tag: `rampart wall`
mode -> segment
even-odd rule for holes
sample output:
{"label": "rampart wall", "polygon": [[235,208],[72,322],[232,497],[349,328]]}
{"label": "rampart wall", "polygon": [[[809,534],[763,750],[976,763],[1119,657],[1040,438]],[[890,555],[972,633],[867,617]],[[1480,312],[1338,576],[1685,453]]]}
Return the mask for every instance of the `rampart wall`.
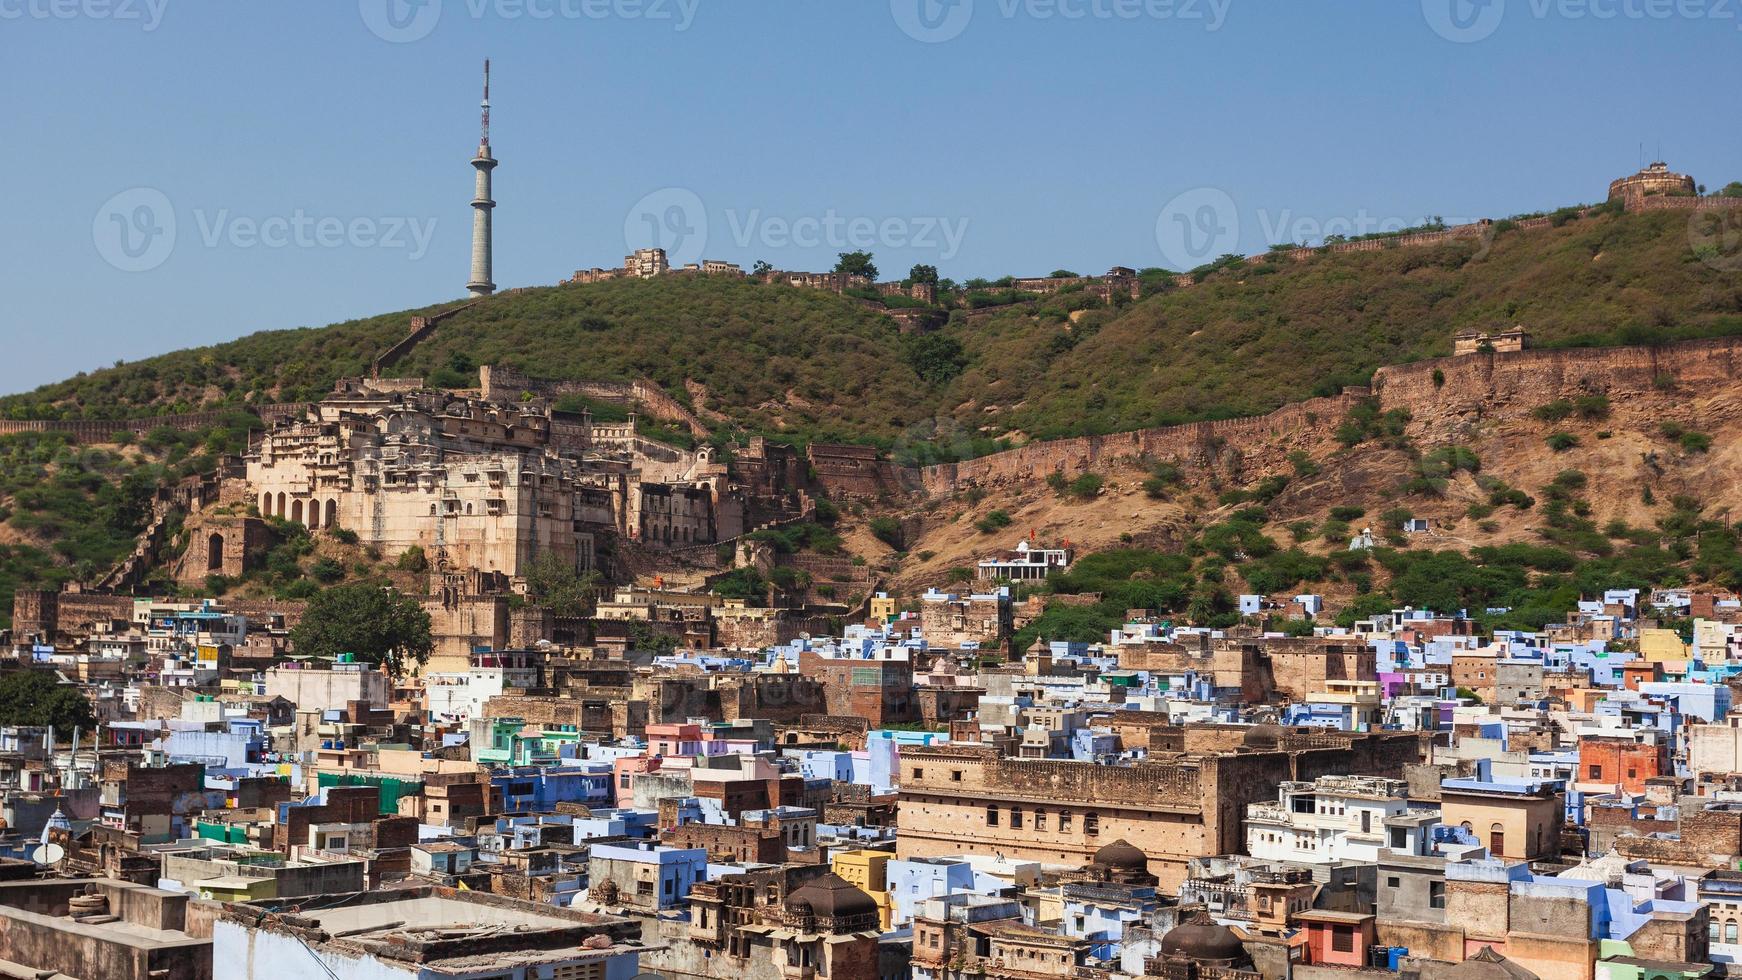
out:
{"label": "rampart wall", "polygon": [[921,472],[924,487],[930,493],[947,493],[965,486],[1036,480],[1054,471],[1072,475],[1142,458],[1183,459],[1215,447],[1218,440],[1246,448],[1264,444],[1280,452],[1322,438],[1339,423],[1357,400],[1370,394],[1379,399],[1381,410],[1406,409],[1417,423],[1470,415],[1521,414],[1552,400],[1599,392],[1614,398],[1648,392],[1666,382],[1690,385],[1730,383],[1742,368],[1742,337],[1724,337],[1690,341],[1659,347],[1541,349],[1436,359],[1380,368],[1370,389],[1347,389],[1342,395],[1287,405],[1267,415],[1040,442],[966,461],[925,467]]}
{"label": "rampart wall", "polygon": [[1365,389],[1351,389],[1340,395],[1314,399],[1283,407],[1267,415],[1137,430],[1128,432],[1044,441],[970,460],[927,467],[920,471],[924,487],[932,493],[946,493],[962,486],[1019,480],[1030,481],[1056,471],[1070,475],[1142,458],[1187,458],[1224,442],[1242,444],[1261,442],[1310,442],[1336,426],[1359,397],[1366,395]]}
{"label": "rampart wall", "polygon": [[256,414],[269,426],[280,419],[305,413],[313,407],[307,403],[285,403],[254,407],[242,407],[234,410],[212,411],[119,420],[0,420],[0,436],[34,432],[53,432],[66,434],[74,441],[82,443],[112,443],[116,435],[123,432],[136,435],[161,427],[185,431],[196,431],[217,425],[238,410]]}

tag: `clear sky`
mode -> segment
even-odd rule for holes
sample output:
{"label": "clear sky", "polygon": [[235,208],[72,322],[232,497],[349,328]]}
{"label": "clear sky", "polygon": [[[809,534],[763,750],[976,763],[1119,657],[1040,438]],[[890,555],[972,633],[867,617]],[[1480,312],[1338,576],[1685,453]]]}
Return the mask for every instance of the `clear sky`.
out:
{"label": "clear sky", "polygon": [[497,284],[549,285],[583,267],[618,265],[628,247],[664,243],[674,254],[820,271],[849,247],[869,247],[887,278],[923,261],[956,278],[1159,265],[1424,219],[1498,216],[1602,198],[1607,182],[1657,154],[1713,187],[1742,177],[1735,94],[1742,86],[1742,0],[626,0],[0,0],[0,70],[8,144],[0,391],[18,391],[101,365],[275,328],[317,325],[460,297],[467,278],[481,60],[493,58]]}

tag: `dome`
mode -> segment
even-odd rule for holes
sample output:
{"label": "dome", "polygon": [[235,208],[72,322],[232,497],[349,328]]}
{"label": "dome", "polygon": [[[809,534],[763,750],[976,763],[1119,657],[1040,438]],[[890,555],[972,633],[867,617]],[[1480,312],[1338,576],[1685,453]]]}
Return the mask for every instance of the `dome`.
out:
{"label": "dome", "polygon": [[801,905],[808,905],[818,917],[839,919],[864,915],[877,916],[881,913],[875,901],[867,894],[831,871],[807,883],[790,893],[787,904],[789,910],[798,912]]}
{"label": "dome", "polygon": [[1481,951],[1443,973],[1444,980],[1538,980],[1538,975],[1498,954],[1491,946],[1485,946]]}
{"label": "dome", "polygon": [[1126,869],[1144,871],[1148,871],[1148,858],[1142,851],[1124,839],[1120,839],[1101,847],[1095,853],[1092,863],[1096,866],[1111,869]]}
{"label": "dome", "polygon": [[1243,737],[1243,744],[1248,747],[1269,749],[1278,746],[1285,732],[1279,725],[1265,723],[1254,725],[1248,728]]}
{"label": "dome", "polygon": [[1186,921],[1164,934],[1160,942],[1162,956],[1177,956],[1192,960],[1218,962],[1243,960],[1246,954],[1243,944],[1230,928],[1215,922],[1207,913],[1199,911]]}

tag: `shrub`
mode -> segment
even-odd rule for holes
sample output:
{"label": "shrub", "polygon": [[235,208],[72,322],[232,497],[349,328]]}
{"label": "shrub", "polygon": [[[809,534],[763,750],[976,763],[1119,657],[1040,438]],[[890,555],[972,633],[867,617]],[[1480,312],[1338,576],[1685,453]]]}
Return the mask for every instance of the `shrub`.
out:
{"label": "shrub", "polygon": [[1556,452],[1562,452],[1572,449],[1580,444],[1578,437],[1564,431],[1558,431],[1546,437],[1545,442],[1550,449]]}
{"label": "shrub", "polygon": [[428,571],[429,565],[427,557],[423,549],[417,545],[412,545],[399,555],[395,563],[396,568],[402,571],[420,574]]}
{"label": "shrub", "polygon": [[901,550],[903,537],[900,522],[891,517],[881,516],[873,519],[869,524],[869,530],[877,539],[897,550]]}
{"label": "shrub", "polygon": [[1012,522],[1012,518],[1003,510],[993,510],[974,523],[975,528],[983,534],[991,534],[1009,526]]}

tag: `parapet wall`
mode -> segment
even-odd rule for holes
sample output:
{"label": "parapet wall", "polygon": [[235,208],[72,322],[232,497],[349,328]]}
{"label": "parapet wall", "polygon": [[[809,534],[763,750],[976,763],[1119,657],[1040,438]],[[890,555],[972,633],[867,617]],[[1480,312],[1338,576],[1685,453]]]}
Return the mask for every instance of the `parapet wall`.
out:
{"label": "parapet wall", "polygon": [[303,415],[314,407],[307,403],[285,403],[254,407],[243,407],[233,410],[215,411],[119,420],[0,420],[0,436],[37,432],[54,432],[66,434],[74,441],[82,443],[112,443],[116,435],[123,432],[136,435],[161,427],[185,431],[195,431],[217,425],[238,410],[257,414],[268,426],[283,418]]}
{"label": "parapet wall", "polygon": [[1068,476],[1146,458],[1180,460],[1215,449],[1223,441],[1248,451],[1259,444],[1279,453],[1305,446],[1331,433],[1359,398],[1374,395],[1382,410],[1405,409],[1417,423],[1473,414],[1523,413],[1552,400],[1601,393],[1613,398],[1648,392],[1667,382],[1690,385],[1731,383],[1742,369],[1742,336],[1682,342],[1658,348],[1576,348],[1509,352],[1436,359],[1378,369],[1371,390],[1349,388],[1342,395],[1287,405],[1267,415],[1040,442],[963,462],[925,467],[921,472],[925,489],[937,495],[972,485],[1037,481],[1056,471]]}
{"label": "parapet wall", "polygon": [[566,380],[554,381],[535,379],[511,368],[499,365],[486,365],[480,369],[481,396],[487,399],[516,398],[523,392],[554,399],[569,395],[578,395],[599,400],[639,405],[651,417],[686,427],[693,437],[702,438],[708,436],[708,430],[692,412],[654,383],[643,380],[628,382]]}
{"label": "parapet wall", "polygon": [[1283,407],[1267,415],[1137,430],[1128,432],[1037,442],[1015,449],[956,463],[933,465],[921,471],[924,487],[931,493],[947,493],[962,486],[1010,481],[1034,481],[1056,471],[1068,476],[1146,457],[1180,459],[1214,449],[1219,443],[1288,442],[1310,443],[1339,423],[1356,400],[1366,394],[1365,389],[1351,389],[1340,395],[1314,399]]}
{"label": "parapet wall", "polygon": [[1613,398],[1648,392],[1665,382],[1694,385],[1731,383],[1742,363],[1742,338],[1726,337],[1683,342],[1662,347],[1578,348],[1479,354],[1384,367],[1374,374],[1373,389],[1383,409],[1405,408],[1419,422],[1479,412],[1489,415],[1508,408],[1521,413],[1553,400],[1600,393]]}

